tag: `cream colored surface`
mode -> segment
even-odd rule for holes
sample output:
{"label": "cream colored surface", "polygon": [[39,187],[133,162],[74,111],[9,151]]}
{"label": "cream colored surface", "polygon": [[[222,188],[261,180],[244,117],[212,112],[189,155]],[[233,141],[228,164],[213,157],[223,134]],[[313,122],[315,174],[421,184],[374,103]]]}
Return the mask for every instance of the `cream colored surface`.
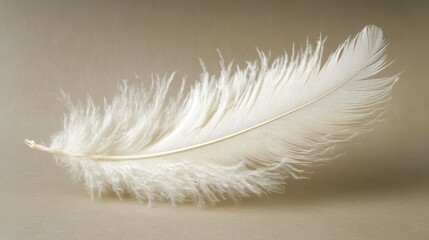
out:
{"label": "cream colored surface", "polygon": [[[255,239],[429,239],[429,94],[428,68],[429,50],[429,3],[421,1],[313,1],[181,1],[112,2],[104,1],[0,1],[0,157],[0,239]],[[400,82],[396,85],[391,111],[386,122],[374,131],[359,138],[360,143],[349,146],[348,154],[328,165],[315,168],[310,180],[289,181],[286,194],[244,200],[238,206],[228,201],[210,209],[198,209],[191,205],[171,206],[162,202],[149,209],[130,199],[119,200],[112,196],[92,201],[87,196],[81,184],[71,182],[64,169],[58,168],[50,155],[34,151],[24,145],[23,138],[49,141],[48,136],[61,127],[61,117],[65,109],[56,99],[59,88],[69,92],[75,100],[84,98],[88,92],[101,102],[103,96],[110,96],[114,93],[117,82],[121,79],[137,82],[150,80],[150,74],[177,71],[177,76],[187,76],[189,84],[198,77],[200,70],[198,57],[202,58],[213,73],[218,69],[218,48],[228,62],[232,60],[242,65],[244,61],[257,58],[255,46],[276,56],[291,50],[294,41],[298,47],[308,39],[313,42],[322,34],[328,36],[326,48],[328,53],[348,36],[356,34],[367,24],[375,24],[382,28],[389,43],[388,53],[391,60],[398,58],[385,74],[392,74],[402,71]]]}

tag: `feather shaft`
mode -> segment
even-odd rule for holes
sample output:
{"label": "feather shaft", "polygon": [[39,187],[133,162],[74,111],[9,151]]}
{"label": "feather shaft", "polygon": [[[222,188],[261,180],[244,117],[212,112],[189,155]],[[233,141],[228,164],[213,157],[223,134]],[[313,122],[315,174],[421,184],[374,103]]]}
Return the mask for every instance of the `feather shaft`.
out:
{"label": "feather shaft", "polygon": [[138,160],[161,157],[191,150],[209,145],[214,144],[247,132],[286,116],[322,99],[348,83],[357,74],[355,74],[342,84],[337,87],[324,95],[310,102],[290,111],[268,120],[258,124],[254,126],[232,134],[211,141],[198,144],[188,147],[162,152],[151,154],[140,155],[120,156],[114,156],[92,155],[83,155],[65,152],[60,150],[47,147],[36,143],[32,140],[25,139],[24,141],[30,148],[35,149],[53,154],[59,156],[65,156],[105,161],[121,161]]}

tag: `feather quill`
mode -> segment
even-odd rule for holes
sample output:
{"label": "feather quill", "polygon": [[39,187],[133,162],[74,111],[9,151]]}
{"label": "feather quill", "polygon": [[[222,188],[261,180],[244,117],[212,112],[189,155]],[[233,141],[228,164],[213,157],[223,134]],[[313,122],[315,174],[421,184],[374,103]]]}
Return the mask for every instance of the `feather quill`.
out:
{"label": "feather quill", "polygon": [[168,93],[174,74],[153,80],[150,86],[130,86],[124,81],[118,88],[118,94],[101,108],[88,98],[85,104],[73,104],[67,95],[62,94],[70,113],[64,118],[63,130],[54,135],[48,148],[26,139],[26,144],[32,148],[52,153],[58,164],[69,169],[74,177],[82,179],[91,198],[112,191],[119,196],[130,195],[142,202],[150,204],[155,201],[169,201],[173,204],[190,201],[202,206],[215,203],[225,199],[237,200],[252,195],[262,195],[269,192],[282,192],[286,179],[301,177],[303,166],[310,166],[333,159],[343,152],[335,148],[361,134],[370,130],[380,121],[389,100],[391,89],[399,76],[379,77],[374,76],[386,67],[385,44],[381,30],[374,26],[367,26],[354,38],[348,38],[322,65],[323,39],[319,40],[314,48],[310,44],[299,54],[290,57],[286,54],[270,63],[266,54],[259,52],[259,61],[248,62],[246,67],[233,69],[231,64],[225,65],[222,59],[220,76],[211,75],[204,68],[199,80],[185,95],[183,86],[173,98]]}

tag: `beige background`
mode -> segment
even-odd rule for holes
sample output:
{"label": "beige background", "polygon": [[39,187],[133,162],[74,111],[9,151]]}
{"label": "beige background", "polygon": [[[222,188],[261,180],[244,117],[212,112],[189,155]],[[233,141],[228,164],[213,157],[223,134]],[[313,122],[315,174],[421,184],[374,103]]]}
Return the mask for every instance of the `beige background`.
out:
{"label": "beige background", "polygon": [[[429,84],[428,77],[429,3],[419,1],[168,1],[0,1],[0,239],[298,239],[429,239],[429,145]],[[304,44],[307,38],[314,42],[321,33],[328,36],[326,48],[328,53],[347,37],[355,34],[368,24],[376,24],[382,28],[389,43],[388,53],[391,60],[398,58],[385,74],[402,73],[400,82],[396,85],[391,111],[386,122],[371,133],[361,137],[358,144],[349,146],[348,154],[326,166],[318,167],[310,180],[291,181],[285,194],[245,200],[238,205],[227,202],[210,209],[198,209],[189,204],[175,207],[162,203],[150,208],[140,205],[130,198],[121,201],[111,196],[90,202],[81,184],[72,183],[64,170],[56,166],[50,155],[29,150],[22,142],[25,137],[49,142],[49,135],[59,129],[64,108],[55,98],[59,89],[65,89],[75,99],[84,98],[87,92],[100,100],[102,96],[111,96],[119,79],[127,79],[131,82],[147,81],[152,73],[162,74],[177,70],[178,76],[186,75],[190,83],[199,76],[200,69],[198,57],[203,58],[211,72],[218,70],[217,48],[227,61],[233,60],[239,64],[257,57],[255,47],[278,56],[285,50],[290,51],[293,43]]]}

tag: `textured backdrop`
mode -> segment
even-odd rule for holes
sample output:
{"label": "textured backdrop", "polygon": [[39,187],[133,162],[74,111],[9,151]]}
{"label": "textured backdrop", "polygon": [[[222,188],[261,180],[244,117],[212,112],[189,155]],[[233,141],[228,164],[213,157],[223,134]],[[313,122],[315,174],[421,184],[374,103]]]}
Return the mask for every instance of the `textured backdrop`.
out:
{"label": "textured backdrop", "polygon": [[[428,67],[429,51],[429,3],[425,1],[162,1],[0,1],[0,231],[0,239],[249,239],[429,239],[429,95]],[[61,127],[61,118],[65,109],[55,98],[60,88],[69,92],[74,100],[81,99],[90,94],[100,101],[103,96],[112,96],[119,80],[126,79],[130,82],[149,81],[151,73],[177,72],[177,82],[185,74],[189,85],[197,78],[201,69],[197,58],[202,58],[210,71],[214,73],[219,69],[217,48],[225,59],[240,64],[257,57],[256,47],[269,52],[274,57],[292,49],[293,42],[298,47],[308,40],[313,43],[321,34],[327,36],[326,53],[330,52],[349,36],[357,34],[366,24],[375,24],[382,28],[389,43],[387,52],[390,60],[397,59],[386,71],[386,75],[402,72],[401,79],[394,90],[391,110],[386,121],[372,132],[359,138],[358,144],[349,145],[347,154],[328,165],[314,169],[311,179],[288,182],[286,194],[244,200],[237,206],[230,202],[222,203],[214,208],[202,210],[189,205],[174,207],[164,203],[148,208],[130,199],[119,200],[109,196],[92,201],[87,196],[81,184],[74,184],[64,170],[56,166],[51,156],[40,152],[32,151],[22,143],[26,137],[49,142],[49,135]]]}

